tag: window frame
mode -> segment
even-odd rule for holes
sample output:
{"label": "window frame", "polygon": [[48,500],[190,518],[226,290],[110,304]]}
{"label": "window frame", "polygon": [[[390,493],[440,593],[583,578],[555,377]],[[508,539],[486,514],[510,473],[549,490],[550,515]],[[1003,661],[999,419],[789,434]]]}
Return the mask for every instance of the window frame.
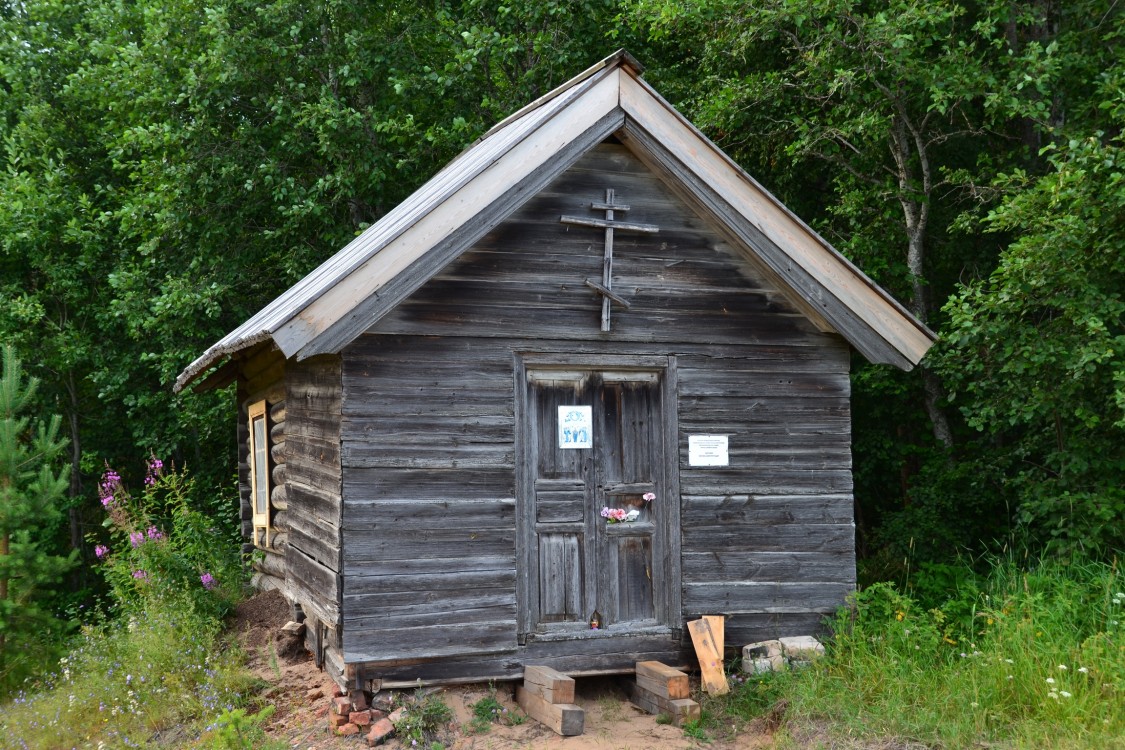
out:
{"label": "window frame", "polygon": [[[252,540],[255,547],[269,548],[270,544],[271,528],[271,501],[270,446],[267,402],[263,399],[247,405],[248,444],[249,452],[248,456],[250,487],[249,498],[252,514]],[[264,494],[264,510],[259,511],[259,487]],[[260,442],[256,435],[256,421],[261,423]],[[262,453],[259,457],[259,447]]]}

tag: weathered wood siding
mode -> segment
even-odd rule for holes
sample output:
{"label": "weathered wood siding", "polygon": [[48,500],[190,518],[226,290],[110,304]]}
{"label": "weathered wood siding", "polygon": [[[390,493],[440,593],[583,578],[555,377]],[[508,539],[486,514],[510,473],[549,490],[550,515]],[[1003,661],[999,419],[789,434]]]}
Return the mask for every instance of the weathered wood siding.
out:
{"label": "weathered wood siding", "polygon": [[[698,218],[621,145],[603,143],[343,352],[342,446],[344,575],[342,606],[344,650],[347,662],[406,660],[459,655],[440,667],[383,667],[381,674],[405,679],[442,669],[493,676],[519,674],[523,659],[567,657],[569,670],[609,667],[641,653],[675,658],[667,641],[639,636],[615,653],[604,638],[517,647],[516,476],[515,364],[520,352],[673,356],[678,367],[678,443],[667,455],[679,455],[680,497],[659,498],[657,512],[678,513],[682,545],[682,605],[684,618],[719,612],[729,615],[727,643],[733,646],[761,636],[810,632],[854,585],[849,426],[849,349],[840,337],[819,332],[740,254]],[[657,236],[616,233],[613,289],[632,303],[630,310],[613,307],[611,332],[600,332],[600,300],[583,282],[602,278],[603,231],[559,224],[560,214],[602,216],[588,206],[603,199],[607,187],[632,208],[624,220],[660,225]],[[698,468],[687,465],[688,434],[728,434],[731,452],[729,468]]]}
{"label": "weathered wood siding", "polygon": [[286,371],[285,502],[288,530],[286,564],[287,584],[306,613],[316,620],[310,629],[317,632],[322,625],[326,632],[313,638],[317,645],[334,646],[339,622],[341,513],[340,419],[341,407],[340,359],[334,356],[322,356],[299,362],[289,362]]}

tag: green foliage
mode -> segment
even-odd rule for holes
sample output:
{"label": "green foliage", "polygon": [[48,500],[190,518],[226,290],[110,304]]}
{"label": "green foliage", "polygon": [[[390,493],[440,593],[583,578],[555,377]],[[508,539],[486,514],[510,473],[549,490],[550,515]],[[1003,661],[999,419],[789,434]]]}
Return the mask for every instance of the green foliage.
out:
{"label": "green foliage", "polygon": [[453,717],[452,711],[436,693],[426,694],[420,688],[405,705],[406,713],[401,722],[396,725],[396,731],[403,742],[412,746],[428,747],[435,746],[441,747],[444,736],[447,732],[449,723]]}
{"label": "green foliage", "polygon": [[106,514],[105,526],[110,530],[110,545],[96,545],[96,555],[104,560],[103,570],[117,605],[128,615],[136,615],[164,602],[189,601],[192,610],[216,619],[222,616],[240,594],[244,576],[238,554],[238,547],[232,544],[216,544],[217,532],[214,519],[190,507],[191,482],[184,474],[164,469],[161,461],[150,459],[143,492],[135,497],[128,492],[117,473],[108,468],[98,489]]}
{"label": "green foliage", "polygon": [[472,704],[471,709],[473,717],[469,725],[469,732],[480,734],[488,732],[493,723],[509,726],[520,725],[525,721],[525,715],[511,712],[497,699],[496,687],[490,683],[488,695]]}
{"label": "green foliage", "polygon": [[71,624],[52,611],[48,601],[54,589],[76,561],[76,554],[56,555],[49,542],[62,516],[60,505],[68,484],[68,469],[59,460],[67,441],[59,438],[60,419],[57,415],[44,422],[28,416],[39,381],[25,377],[21,363],[11,346],[2,347],[3,371],[0,375],[0,695],[8,692],[57,654],[57,644]]}
{"label": "green foliage", "polygon": [[263,725],[275,712],[275,706],[267,706],[255,714],[248,714],[245,708],[239,708],[224,710],[215,722],[213,730],[207,736],[210,741],[208,746],[217,750],[283,750],[289,746],[281,740],[273,741],[266,737]]}
{"label": "green foliage", "polygon": [[[946,306],[952,322],[940,363],[969,424],[984,434],[984,461],[1001,464],[994,475],[1004,491],[1016,500],[1016,520],[1035,541],[1068,553],[1076,551],[1106,555],[1125,548],[1125,287],[1125,141],[1099,133],[1050,145],[1044,152],[1053,169],[1037,179],[1019,171],[999,178],[996,185],[1009,196],[982,220],[987,231],[1012,233],[1020,237],[1002,253],[998,267],[987,279],[964,285]],[[1125,68],[1119,64],[1101,76],[1107,115],[1117,130],[1125,123],[1125,107],[1109,103],[1123,100]]]}
{"label": "green foliage", "polygon": [[888,583],[871,586],[857,594],[851,607],[840,611],[833,624],[834,637],[827,645],[827,657],[786,683],[784,694],[796,716],[832,718],[838,733],[874,737],[905,737],[945,747],[969,747],[984,743],[1027,748],[1064,745],[1070,747],[1111,747],[1125,729],[1125,717],[1119,709],[1125,699],[1125,630],[1121,630],[1125,605],[1125,578],[1115,566],[1099,563],[1063,564],[1045,561],[1026,569],[1011,562],[996,562],[985,577],[945,571],[954,580],[975,579],[980,590],[974,596],[964,589],[939,607],[926,608]]}

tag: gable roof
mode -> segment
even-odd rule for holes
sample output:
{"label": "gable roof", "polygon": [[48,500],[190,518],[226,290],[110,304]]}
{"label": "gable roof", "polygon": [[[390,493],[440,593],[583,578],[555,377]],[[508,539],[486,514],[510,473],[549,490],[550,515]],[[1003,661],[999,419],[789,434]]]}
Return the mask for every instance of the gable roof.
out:
{"label": "gable roof", "polygon": [[628,53],[619,51],[497,124],[402,203],[266,307],[208,349],[179,375],[174,387],[177,392],[225,358],[260,343],[272,341],[286,357],[305,358],[342,349],[602,140],[614,134],[697,211],[709,216],[821,329],[837,332],[870,360],[909,369],[919,362],[936,338],[934,334],[750,177],[639,77],[642,68]]}

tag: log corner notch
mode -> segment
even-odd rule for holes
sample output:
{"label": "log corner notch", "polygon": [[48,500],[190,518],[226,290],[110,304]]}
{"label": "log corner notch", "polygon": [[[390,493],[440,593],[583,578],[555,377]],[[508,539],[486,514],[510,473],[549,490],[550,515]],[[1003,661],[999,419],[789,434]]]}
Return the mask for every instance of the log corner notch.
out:
{"label": "log corner notch", "polygon": [[675,726],[682,727],[688,720],[698,720],[701,716],[700,704],[690,698],[690,689],[688,677],[685,673],[657,661],[636,662],[636,682],[630,686],[630,699],[633,704],[650,714],[667,715]]}
{"label": "log corner notch", "polygon": [[519,706],[532,718],[548,727],[561,736],[572,736],[581,735],[584,730],[584,709],[574,704],[575,684],[573,679],[549,667],[536,665],[524,667],[524,684],[516,687],[516,696]]}

